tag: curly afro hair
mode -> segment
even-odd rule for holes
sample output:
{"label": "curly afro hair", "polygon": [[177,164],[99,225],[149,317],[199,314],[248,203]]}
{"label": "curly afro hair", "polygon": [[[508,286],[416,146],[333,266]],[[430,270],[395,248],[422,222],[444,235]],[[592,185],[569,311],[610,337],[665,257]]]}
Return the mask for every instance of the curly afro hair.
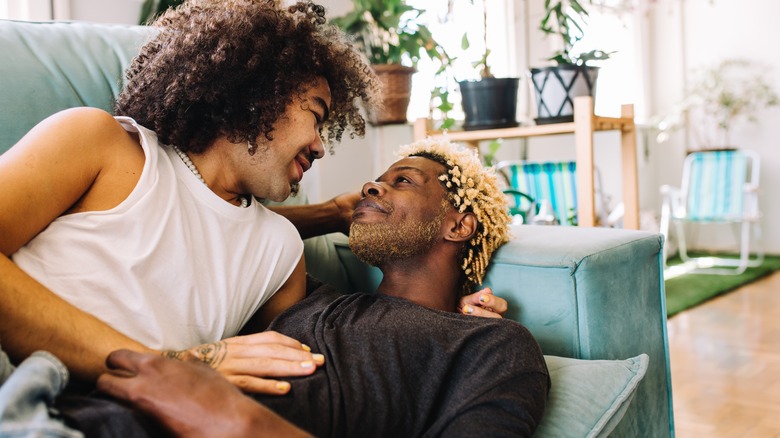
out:
{"label": "curly afro hair", "polygon": [[190,0],[162,15],[152,24],[160,30],[141,50],[126,73],[128,81],[115,106],[115,114],[133,117],[139,124],[155,131],[163,144],[177,145],[182,151],[203,152],[217,138],[223,136],[233,143],[249,142],[253,147],[261,134],[268,140],[273,139],[273,125],[284,113],[288,105],[314,85],[317,78],[324,77],[330,86],[332,99],[329,118],[321,128],[321,136],[328,145],[340,141],[345,130],[353,137],[365,135],[365,121],[360,111],[360,105],[370,112],[377,103],[378,81],[366,59],[337,27],[327,24],[323,7],[309,2],[301,2],[285,8],[275,0]]}

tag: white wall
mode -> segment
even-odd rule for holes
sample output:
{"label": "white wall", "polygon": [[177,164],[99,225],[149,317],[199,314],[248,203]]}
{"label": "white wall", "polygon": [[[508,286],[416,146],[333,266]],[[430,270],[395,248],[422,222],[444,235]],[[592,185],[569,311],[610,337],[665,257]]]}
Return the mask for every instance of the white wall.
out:
{"label": "white wall", "polygon": [[55,10],[55,18],[69,20],[89,21],[105,23],[130,24],[137,24],[139,20],[141,7],[143,0],[54,0]]}
{"label": "white wall", "polygon": [[[645,94],[647,115],[667,110],[682,97],[685,78],[691,69],[712,64],[727,58],[746,58],[768,63],[774,67],[772,79],[775,89],[780,91],[780,58],[775,57],[774,28],[780,13],[780,3],[775,0],[751,0],[749,4],[735,0],[656,0],[646,14],[637,17],[639,30],[648,38],[637,49],[642,52],[645,63],[640,74],[647,79]],[[396,146],[412,140],[411,125],[395,125],[370,129],[365,139],[346,140],[336,147],[336,154],[320,161],[303,181],[312,201],[325,200],[339,193],[358,189],[365,181],[375,178],[393,159]],[[757,150],[763,159],[760,202],[764,213],[764,241],[767,252],[780,253],[780,202],[774,201],[772,189],[780,188],[780,141],[780,108],[772,108],[761,113],[758,124],[744,126],[733,133],[734,144]],[[638,137],[639,150],[640,208],[657,212],[661,208],[657,188],[662,184],[679,184],[683,159],[690,140],[682,133],[673,136],[671,141],[660,145],[640,130]],[[542,9],[542,0],[506,1],[512,6],[509,11],[518,25],[514,33],[516,72],[523,72],[539,63],[551,50],[551,43],[537,29]],[[56,18],[122,23],[137,23],[142,0],[55,0],[55,9],[62,11]],[[618,137],[612,133],[603,133],[596,136],[595,160],[603,175],[605,188],[615,203],[621,199]],[[564,136],[529,140],[527,149],[528,159],[556,159],[573,157],[573,140]],[[524,149],[518,140],[504,143],[498,157],[505,159],[521,157]],[[351,0],[324,0],[329,16],[341,15],[351,8]],[[533,118],[533,109],[528,97],[526,81],[519,104],[521,120]],[[701,241],[718,248],[732,239],[729,232],[719,236],[705,234]],[[599,88],[622,85],[599,82]]]}
{"label": "white wall", "polygon": [[5,18],[9,19],[35,21],[41,21],[50,19],[52,15],[52,5],[50,0],[0,0],[0,18]]}
{"label": "white wall", "polygon": [[[652,86],[655,110],[663,112],[682,96],[686,73],[695,68],[711,66],[725,59],[741,58],[768,64],[772,67],[771,84],[780,93],[780,58],[774,55],[777,50],[775,26],[780,13],[780,3],[775,0],[753,0],[746,2],[731,0],[662,0],[652,15]],[[758,124],[745,124],[731,134],[734,146],[756,150],[762,158],[760,204],[763,213],[764,248],[771,253],[780,253],[780,203],[775,195],[780,183],[780,108],[774,107],[761,112]],[[668,144],[654,145],[657,183],[679,185],[682,160],[688,147],[696,146],[683,134],[677,134]],[[734,241],[734,234],[727,228],[700,234],[699,246],[716,249]]]}

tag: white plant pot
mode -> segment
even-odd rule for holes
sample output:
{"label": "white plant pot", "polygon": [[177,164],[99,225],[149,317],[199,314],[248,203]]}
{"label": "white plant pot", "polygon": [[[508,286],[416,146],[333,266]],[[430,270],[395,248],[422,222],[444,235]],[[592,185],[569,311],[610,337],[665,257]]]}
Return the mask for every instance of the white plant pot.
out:
{"label": "white plant pot", "polygon": [[529,73],[531,85],[535,95],[535,102],[537,113],[536,124],[543,124],[569,122],[573,121],[574,98],[581,96],[592,96],[595,103],[596,85],[599,68],[590,66],[566,65],[531,69]]}

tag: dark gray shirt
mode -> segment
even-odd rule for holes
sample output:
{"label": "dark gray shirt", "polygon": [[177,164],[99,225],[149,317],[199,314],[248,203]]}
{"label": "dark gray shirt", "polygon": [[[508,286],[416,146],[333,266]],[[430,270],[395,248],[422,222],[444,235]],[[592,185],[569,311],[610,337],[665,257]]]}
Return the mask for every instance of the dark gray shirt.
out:
{"label": "dark gray shirt", "polygon": [[[524,326],[509,320],[482,318],[432,310],[399,298],[364,294],[342,295],[328,286],[310,285],[311,295],[276,318],[269,328],[293,337],[326,356],[325,365],[309,376],[291,379],[292,391],[284,396],[254,396],[258,400],[299,426],[319,437],[509,437],[530,436],[541,419],[550,383],[545,363],[539,346]],[[153,421],[138,412],[98,393],[92,396],[66,396],[59,399],[57,405],[67,424],[90,437],[156,437],[165,435]]]}
{"label": "dark gray shirt", "polygon": [[258,400],[288,419],[317,436],[351,437],[474,436],[530,436],[540,421],[550,383],[541,350],[527,329],[514,321],[477,317],[432,310],[402,299],[380,295],[359,294],[343,295],[327,286],[321,286],[304,300],[277,317],[269,328],[299,340],[325,356],[325,365],[309,376],[290,379],[293,388],[287,396],[256,396]]}

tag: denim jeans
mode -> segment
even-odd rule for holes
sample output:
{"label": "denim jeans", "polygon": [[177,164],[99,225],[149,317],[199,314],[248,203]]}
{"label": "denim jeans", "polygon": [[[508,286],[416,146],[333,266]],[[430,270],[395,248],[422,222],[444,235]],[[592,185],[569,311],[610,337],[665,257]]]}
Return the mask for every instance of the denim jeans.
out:
{"label": "denim jeans", "polygon": [[68,381],[68,371],[59,359],[49,353],[40,351],[34,353],[14,369],[6,354],[0,348],[0,438],[33,437],[83,438],[83,434],[67,427],[57,418],[51,407],[55,398],[65,387]]}

